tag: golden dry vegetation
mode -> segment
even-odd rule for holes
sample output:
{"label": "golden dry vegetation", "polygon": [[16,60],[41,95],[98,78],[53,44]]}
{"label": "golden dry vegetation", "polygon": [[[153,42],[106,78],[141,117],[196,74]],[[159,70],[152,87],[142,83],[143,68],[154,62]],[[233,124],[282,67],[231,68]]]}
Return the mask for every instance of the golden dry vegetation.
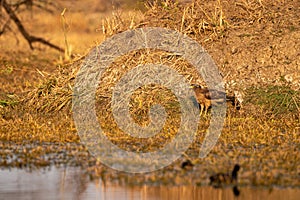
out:
{"label": "golden dry vegetation", "polygon": [[[22,14],[22,18],[33,33],[40,35],[61,46],[65,46],[65,32],[67,36],[68,46],[74,57],[72,59],[42,46],[38,46],[39,50],[31,51],[19,36],[19,42],[11,35],[0,36],[1,47],[0,80],[2,84],[0,90],[0,152],[2,157],[0,165],[8,167],[35,167],[52,165],[80,165],[93,177],[99,177],[132,183],[165,184],[195,184],[200,185],[207,184],[208,176],[214,172],[229,170],[236,162],[242,166],[239,179],[240,185],[265,185],[292,186],[299,187],[300,159],[299,151],[300,133],[300,89],[299,59],[300,39],[299,13],[300,1],[228,0],[201,0],[185,3],[175,3],[171,1],[155,2],[146,5],[146,12],[122,10],[100,13],[96,10],[87,11],[93,1],[87,1],[86,7],[70,6],[65,15],[68,30],[62,31],[61,13],[63,6],[53,14]],[[223,130],[217,144],[205,159],[197,159],[200,146],[209,125],[210,116],[200,118],[196,139],[183,157],[170,166],[156,172],[134,176],[114,171],[102,165],[88,154],[86,148],[82,146],[73,121],[71,108],[74,79],[86,55],[92,47],[100,43],[106,38],[129,29],[143,27],[163,27],[176,30],[198,41],[210,54],[220,69],[228,94],[238,90],[243,96],[243,106],[240,111],[229,105]],[[150,106],[159,102],[166,108],[168,116],[165,126],[154,139],[143,139],[133,138],[120,130],[113,118],[110,106],[113,87],[124,74],[138,64],[153,63],[163,63],[178,71],[191,83],[203,83],[201,76],[196,73],[192,66],[179,56],[167,52],[142,50],[133,52],[118,59],[105,72],[105,76],[101,79],[96,98],[96,108],[99,121],[107,136],[115,143],[125,149],[136,151],[154,151],[160,148],[176,134],[180,117],[177,100],[169,90],[155,86],[145,86],[136,91],[131,98],[130,109],[133,119],[143,126],[149,122],[148,115]],[[180,163],[186,159],[190,159],[196,164],[192,170],[181,170]],[[19,159],[8,159],[16,154]],[[46,155],[54,155],[50,160]]]}

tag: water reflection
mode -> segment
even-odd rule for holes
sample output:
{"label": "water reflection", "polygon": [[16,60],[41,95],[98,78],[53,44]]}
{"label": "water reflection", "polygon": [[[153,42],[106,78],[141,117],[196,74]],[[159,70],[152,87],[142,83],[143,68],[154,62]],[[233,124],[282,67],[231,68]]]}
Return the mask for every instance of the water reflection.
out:
{"label": "water reflection", "polygon": [[62,169],[52,168],[49,170],[39,170],[32,172],[28,172],[18,169],[5,169],[0,171],[0,199],[12,199],[16,200],[21,199],[76,199],[81,200],[89,199],[112,200],[158,200],[156,199],[167,200],[171,199],[176,200],[187,199],[191,200],[206,199],[263,199],[270,199],[274,200],[279,199],[297,199],[300,195],[300,188],[293,189],[289,188],[285,189],[256,189],[245,187],[240,188],[240,195],[238,198],[234,196],[231,188],[225,189],[215,189],[211,187],[182,186],[178,187],[160,186],[142,186],[136,187],[115,185],[111,183],[104,183],[100,180],[90,182],[88,178],[79,168],[72,168]]}

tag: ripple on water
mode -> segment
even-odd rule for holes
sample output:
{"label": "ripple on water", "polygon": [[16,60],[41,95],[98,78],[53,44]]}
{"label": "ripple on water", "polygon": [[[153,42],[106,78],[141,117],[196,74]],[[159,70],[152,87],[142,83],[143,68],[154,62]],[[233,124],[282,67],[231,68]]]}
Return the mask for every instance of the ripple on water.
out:
{"label": "ripple on water", "polygon": [[[160,199],[165,200],[170,199],[174,200],[187,199],[193,200],[204,199],[233,199],[234,195],[231,188],[220,189],[216,189],[207,186],[203,187],[191,186],[176,186],[172,187],[168,186],[134,186],[120,185],[104,182],[101,179],[90,181],[87,175],[79,168],[74,167],[60,168],[53,167],[36,170],[30,172],[25,170],[13,168],[0,170],[0,199],[15,199],[13,200],[24,199],[83,199],[120,200],[124,199],[129,200],[143,199],[152,200]],[[243,187],[238,189],[240,190],[240,199],[270,199],[275,200],[287,199],[296,200],[300,195],[300,188],[259,188]]]}

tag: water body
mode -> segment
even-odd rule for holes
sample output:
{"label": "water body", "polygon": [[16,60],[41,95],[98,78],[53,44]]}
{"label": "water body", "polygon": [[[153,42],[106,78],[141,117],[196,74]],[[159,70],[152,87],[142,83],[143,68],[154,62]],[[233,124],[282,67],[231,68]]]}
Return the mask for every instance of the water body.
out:
{"label": "water body", "polygon": [[[183,186],[127,186],[101,182],[101,179],[90,181],[86,175],[78,168],[73,168],[69,167],[64,169],[60,168],[52,168],[48,170],[35,170],[31,172],[20,169],[4,169],[0,170],[0,199],[7,200],[25,200],[29,199],[48,200],[58,199],[65,200],[71,199],[78,200],[94,199],[105,200],[176,200],[186,199],[190,200],[207,199],[236,199],[231,189],[215,189],[211,187]],[[288,200],[299,199],[300,195],[300,188],[275,188],[271,189],[265,188],[240,187],[240,194],[237,199],[243,199],[250,200],[254,199],[275,200],[287,199]]]}

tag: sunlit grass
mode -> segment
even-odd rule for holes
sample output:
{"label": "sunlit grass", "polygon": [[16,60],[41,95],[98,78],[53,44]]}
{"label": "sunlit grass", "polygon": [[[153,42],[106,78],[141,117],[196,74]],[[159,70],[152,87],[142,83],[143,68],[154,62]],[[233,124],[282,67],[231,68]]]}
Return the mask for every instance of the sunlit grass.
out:
{"label": "sunlit grass", "polygon": [[293,90],[287,85],[281,86],[256,87],[248,89],[247,103],[255,104],[263,107],[267,116],[279,117],[286,116],[284,117],[291,116],[300,119],[300,92]]}
{"label": "sunlit grass", "polygon": [[[6,162],[6,157],[4,149],[11,149],[9,155],[13,155],[15,150],[17,156],[23,157],[19,163],[45,166],[53,164],[45,158],[48,153],[57,153],[58,157],[62,156],[62,163],[68,164],[68,158],[63,157],[68,151],[76,161],[70,159],[79,165],[92,160],[91,165],[86,171],[93,177],[104,177],[114,179],[121,179],[134,183],[193,184],[201,185],[206,184],[208,175],[220,171],[227,171],[234,163],[240,163],[242,167],[240,183],[256,185],[294,185],[299,186],[298,173],[300,132],[299,119],[299,91],[294,90],[284,83],[280,86],[268,85],[244,88],[245,92],[243,107],[238,111],[229,104],[227,108],[227,115],[221,135],[216,145],[208,156],[202,160],[198,160],[198,154],[207,129],[209,125],[210,115],[201,117],[198,123],[197,138],[186,153],[188,157],[196,161],[196,165],[192,172],[185,172],[179,166],[182,159],[162,170],[144,175],[130,175],[114,171],[98,163],[95,166],[95,161],[80,144],[80,139],[72,118],[72,92],[75,77],[82,60],[71,61],[67,64],[60,62],[58,55],[53,53],[45,55],[37,53],[31,55],[19,53],[20,57],[12,62],[3,61],[0,74],[13,78],[21,66],[25,66],[24,73],[31,70],[28,77],[40,77],[30,89],[20,91],[21,95],[17,98],[11,98],[7,96],[0,96],[0,145],[0,153],[3,157],[1,166],[18,166],[18,162],[12,163]],[[147,26],[161,26],[177,30],[202,42],[215,41],[226,36],[226,32],[240,26],[258,23],[271,15],[265,9],[265,1],[240,1],[234,7],[245,14],[242,16],[231,16],[234,20],[230,24],[230,18],[227,1],[210,1],[209,5],[202,1],[184,6],[168,1],[163,4],[151,5],[145,15],[138,12],[121,13],[117,12],[111,15],[93,14],[83,17],[81,13],[66,12],[66,18],[71,23],[67,31],[69,44],[74,46],[74,52],[81,54],[78,58],[85,55],[92,46],[97,45],[105,38],[125,30]],[[96,106],[99,122],[105,133],[113,143],[124,149],[138,152],[155,151],[161,148],[176,135],[180,121],[180,114],[176,98],[166,89],[153,86],[147,86],[140,88],[133,93],[129,105],[132,119],[141,126],[146,126],[149,122],[149,108],[156,103],[161,103],[166,109],[168,116],[167,121],[161,132],[154,138],[147,140],[135,138],[121,131],[113,118],[110,106],[112,87],[121,76],[134,66],[152,62],[168,64],[192,82],[201,82],[201,78],[190,67],[183,59],[171,53],[157,51],[150,55],[145,51],[136,51],[115,61],[115,65],[109,67],[102,79],[96,95]],[[48,16],[40,17],[36,20],[45,20],[50,24],[41,28],[51,40],[63,45],[64,39],[58,17]],[[5,87],[5,94],[15,90],[16,85],[21,85],[23,80],[14,79],[15,86]],[[45,70],[35,70],[34,66],[52,67],[51,74]],[[32,148],[18,148],[27,144],[33,144]],[[244,37],[253,36],[247,32],[240,35]],[[51,58],[57,61],[53,63],[46,61]],[[26,49],[24,44],[19,49]],[[33,158],[42,158],[37,161]],[[61,145],[56,149],[56,145]],[[57,158],[53,157],[54,162]]]}

